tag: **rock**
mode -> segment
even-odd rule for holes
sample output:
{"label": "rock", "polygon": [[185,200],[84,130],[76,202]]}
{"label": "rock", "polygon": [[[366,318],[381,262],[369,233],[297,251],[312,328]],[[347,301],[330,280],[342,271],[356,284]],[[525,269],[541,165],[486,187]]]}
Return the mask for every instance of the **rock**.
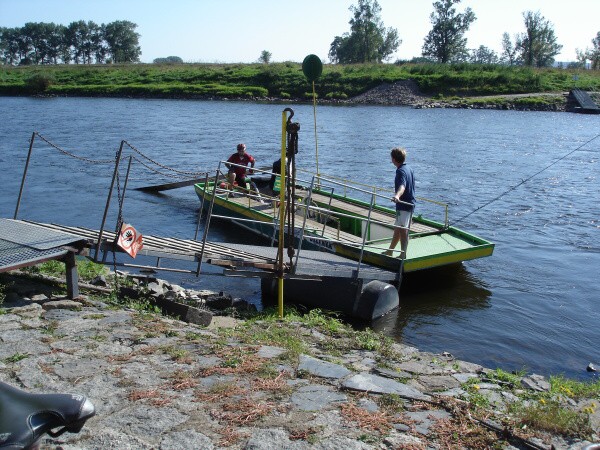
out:
{"label": "rock", "polygon": [[287,350],[283,348],[264,345],[263,344],[258,351],[258,356],[267,359],[275,358],[286,352]]}
{"label": "rock", "polygon": [[405,398],[420,400],[431,400],[430,396],[426,395],[414,388],[402,383],[386,378],[375,375],[365,373],[361,373],[353,376],[343,381],[342,386],[347,389],[362,391],[381,394],[395,394]]}
{"label": "rock", "polygon": [[162,285],[162,284],[155,282],[151,282],[146,285],[146,287],[151,295],[156,294],[161,295],[164,293],[164,289]]}
{"label": "rock", "polygon": [[436,367],[429,364],[424,363],[417,361],[408,361],[400,364],[398,366],[399,369],[413,374],[424,375],[440,375],[443,373],[443,369],[440,367]]}
{"label": "rock", "polygon": [[549,391],[551,387],[549,383],[545,379],[542,375],[533,374],[526,377],[521,380],[521,384],[527,389],[534,390],[540,392]]}
{"label": "rock", "polygon": [[377,367],[373,369],[373,372],[384,377],[395,379],[408,379],[412,377],[411,373],[395,370],[393,370],[382,368]]}
{"label": "rock", "polygon": [[286,431],[278,429],[260,429],[253,431],[251,436],[242,448],[245,450],[279,450],[284,448],[287,450],[302,450],[310,448],[308,443],[301,441],[290,441],[290,440]]}
{"label": "rock", "polygon": [[235,298],[232,302],[232,306],[237,309],[241,311],[256,311],[256,306],[243,299],[239,298]]}
{"label": "rock", "polygon": [[108,284],[104,275],[99,275],[92,280],[91,279],[90,284],[96,286],[104,287],[108,286]]}
{"label": "rock", "polygon": [[34,318],[38,317],[42,314],[43,310],[42,306],[37,303],[33,303],[26,306],[8,308],[7,311],[12,314],[15,314],[22,317]]}
{"label": "rock", "polygon": [[184,431],[178,431],[170,433],[163,437],[160,444],[160,450],[178,450],[199,449],[212,450],[214,447],[211,441],[207,436],[192,429],[189,429]]}
{"label": "rock", "polygon": [[460,382],[453,377],[448,375],[434,376],[427,376],[420,376],[418,379],[419,383],[425,387],[428,392],[434,392],[448,390],[454,388],[460,387]]}
{"label": "rock", "polygon": [[58,301],[49,301],[43,304],[43,309],[47,311],[58,309],[74,311],[79,311],[82,307],[81,303],[70,300],[60,300]]}
{"label": "rock", "polygon": [[327,362],[305,355],[300,355],[300,360],[298,368],[299,371],[304,371],[312,375],[324,378],[339,379],[351,374],[350,370],[340,365]]}
{"label": "rock", "polygon": [[438,420],[447,419],[451,417],[450,413],[444,410],[428,410],[424,411],[418,411],[408,412],[403,415],[407,416],[414,424],[416,432],[422,435],[427,436],[429,433],[431,426],[435,424]]}
{"label": "rock", "polygon": [[50,299],[44,294],[36,294],[31,296],[31,301],[36,302],[42,303],[47,301]]}
{"label": "rock", "polygon": [[298,409],[305,411],[318,411],[332,406],[333,404],[347,401],[346,395],[342,394],[331,388],[326,386],[310,384],[312,385],[303,386],[298,389],[292,394],[291,399],[292,404]]}
{"label": "rock", "polygon": [[232,306],[232,297],[224,295],[220,295],[214,296],[207,297],[205,301],[205,305],[209,308],[213,309],[222,310],[226,309]]}

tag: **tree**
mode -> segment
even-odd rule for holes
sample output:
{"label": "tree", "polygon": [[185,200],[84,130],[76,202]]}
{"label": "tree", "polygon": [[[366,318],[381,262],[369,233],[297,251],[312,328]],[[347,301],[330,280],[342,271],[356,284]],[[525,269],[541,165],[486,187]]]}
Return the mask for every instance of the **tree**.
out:
{"label": "tree", "polygon": [[481,45],[478,49],[471,50],[470,55],[469,62],[477,64],[497,64],[499,60],[498,56],[495,51],[485,46]]}
{"label": "tree", "polygon": [[502,38],[502,52],[500,57],[500,61],[505,64],[507,64],[511,66],[517,64],[517,49],[513,43],[508,32],[504,32]]}
{"label": "tree", "polygon": [[596,36],[596,37],[592,39],[592,48],[588,48],[584,51],[577,49],[577,59],[583,66],[585,69],[588,59],[590,62],[591,69],[600,70],[600,30]]}
{"label": "tree", "polygon": [[589,52],[589,58],[591,62],[592,69],[600,70],[600,31],[598,31],[596,37],[591,40],[593,45]]}
{"label": "tree", "polygon": [[375,62],[379,63],[390,58],[400,45],[401,41],[398,36],[397,30],[391,27],[386,29],[380,17],[381,8],[377,0],[358,0],[358,5],[352,5],[349,9],[354,15],[349,22],[351,31],[340,36],[336,36],[330,46],[329,57],[332,62],[346,64]]}
{"label": "tree", "polygon": [[104,29],[104,38],[108,47],[107,51],[111,58],[113,63],[123,63],[138,62],[141,54],[141,49],[139,45],[139,33],[135,32],[136,24],[129,21],[115,21],[106,25]]}
{"label": "tree", "polygon": [[165,58],[155,58],[153,61],[154,64],[183,64],[183,59],[177,56],[169,56]]}
{"label": "tree", "polygon": [[547,20],[539,12],[525,11],[523,15],[526,31],[517,36],[516,46],[520,55],[520,59],[524,65],[528,66],[543,67],[552,66],[555,59],[554,57],[559,54],[562,47],[557,41],[552,24]]}
{"label": "tree", "polygon": [[466,44],[467,41],[464,35],[468,30],[470,25],[477,19],[471,8],[466,8],[464,13],[457,13],[454,5],[460,3],[461,0],[441,0],[433,3],[434,9],[430,16],[430,20],[433,26],[426,37],[422,49],[422,55],[425,57],[431,57],[441,63],[447,63],[461,58],[467,53]]}
{"label": "tree", "polygon": [[264,64],[268,64],[271,62],[272,54],[272,53],[266,50],[262,50],[261,54],[258,59],[258,62]]}
{"label": "tree", "polygon": [[20,46],[21,34],[19,28],[0,28],[0,56],[4,64],[13,65],[18,65],[21,59],[20,51],[21,45]]}

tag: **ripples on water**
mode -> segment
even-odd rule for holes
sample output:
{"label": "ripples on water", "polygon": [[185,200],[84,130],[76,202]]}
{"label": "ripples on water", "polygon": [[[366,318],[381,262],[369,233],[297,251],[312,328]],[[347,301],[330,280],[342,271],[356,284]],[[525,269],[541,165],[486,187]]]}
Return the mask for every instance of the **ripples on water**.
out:
{"label": "ripples on water", "polygon": [[[585,379],[588,362],[600,363],[598,298],[600,257],[599,159],[600,137],[456,225],[497,243],[493,257],[410,277],[402,290],[402,309],[376,322],[374,328],[423,350],[450,352],[460,358],[508,370],[525,368],[542,374],[559,373]],[[317,112],[320,171],[382,186],[392,185],[393,167],[389,161],[389,148],[404,145],[416,174],[418,195],[449,203],[451,222],[466,215],[593,138],[600,130],[600,117],[571,114],[503,111],[421,110],[392,107],[319,107]],[[249,103],[110,99],[37,99],[0,97],[0,164],[1,182],[0,215],[7,218],[13,215],[31,133],[36,130],[62,148],[92,159],[113,158],[122,138],[161,163],[184,170],[214,170],[219,160],[228,156],[239,142],[245,142],[260,164],[269,165],[279,154],[281,111],[286,106]],[[37,140],[20,212],[22,218],[99,228],[112,171],[110,166],[78,164]],[[124,217],[145,233],[193,238],[199,204],[191,188],[150,195],[128,189]],[[312,106],[295,104],[295,119],[301,122],[299,166],[313,171],[316,166]],[[253,280],[184,277],[178,281],[191,286],[226,290],[259,302],[259,284]],[[211,228],[210,239],[245,241],[249,235],[221,222]],[[131,186],[151,185],[154,179],[134,163]],[[421,202],[418,212],[441,220],[441,213]]]}

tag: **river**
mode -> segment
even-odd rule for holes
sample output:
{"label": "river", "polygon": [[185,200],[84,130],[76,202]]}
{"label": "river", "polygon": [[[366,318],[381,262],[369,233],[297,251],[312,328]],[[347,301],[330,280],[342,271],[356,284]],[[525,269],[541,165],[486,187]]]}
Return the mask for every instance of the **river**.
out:
{"label": "river", "polygon": [[[317,106],[319,171],[381,186],[392,186],[394,173],[388,151],[395,145],[405,146],[416,177],[417,195],[449,203],[451,222],[466,230],[496,243],[494,255],[447,270],[421,274],[401,290],[401,309],[374,323],[373,327],[401,342],[432,352],[448,351],[459,358],[487,366],[588,379],[596,375],[585,371],[589,362],[600,365],[600,181],[600,121],[600,117],[564,113],[469,110],[422,109],[370,106]],[[278,158],[281,136],[281,112],[286,105],[218,101],[58,98],[41,99],[4,97],[0,99],[0,217],[13,217],[31,134],[35,130],[62,149],[92,160],[112,159],[123,139],[159,163],[186,171],[214,170],[219,160],[227,157],[241,141],[262,166]],[[37,138],[33,153],[19,218],[99,228],[112,173],[112,166],[72,159]],[[193,238],[199,203],[191,187],[151,195],[128,189],[124,213],[125,219],[147,234]],[[223,290],[260,303],[259,282],[212,276],[197,278],[186,276],[176,280],[189,287]],[[315,137],[312,105],[292,105],[301,124],[298,166],[312,171],[315,167]],[[211,229],[209,239],[247,241],[249,234],[221,222]],[[138,163],[133,164],[130,187],[152,184],[153,178]],[[431,214],[421,201],[417,213]]]}

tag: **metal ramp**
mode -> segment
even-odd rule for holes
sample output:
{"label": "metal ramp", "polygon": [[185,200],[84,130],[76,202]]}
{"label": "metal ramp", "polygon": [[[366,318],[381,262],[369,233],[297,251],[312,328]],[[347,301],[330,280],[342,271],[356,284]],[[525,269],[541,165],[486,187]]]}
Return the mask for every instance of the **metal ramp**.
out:
{"label": "metal ramp", "polygon": [[573,109],[572,107],[573,112],[577,112],[591,114],[600,114],[600,108],[595,103],[587,92],[580,89],[574,89],[570,91],[569,98],[574,105]]}
{"label": "metal ramp", "polygon": [[[130,263],[117,263],[118,266],[199,274],[202,262],[223,268],[223,274],[227,276],[241,276],[263,278],[272,278],[276,269],[276,247],[216,242],[203,242],[195,240],[144,235],[144,248],[137,254],[157,259],[155,265],[145,265]],[[362,263],[359,270],[357,262],[329,253],[316,251],[302,250],[294,269],[286,271],[284,278],[320,279],[325,278],[364,278],[392,282],[397,279],[398,274]],[[38,234],[51,233],[68,236],[81,242],[92,251],[97,247],[100,231],[86,228],[8,219],[1,219],[5,223],[11,224],[15,227],[25,226],[33,230]],[[120,248],[114,245],[115,237],[114,233],[105,231],[99,248],[98,261],[106,263],[109,254],[114,251],[123,252]],[[194,262],[197,266],[188,270],[165,267],[161,266],[163,258]]]}
{"label": "metal ramp", "polygon": [[60,231],[40,227],[24,222],[0,218],[0,272],[4,272],[34,265],[51,260],[59,260],[64,262],[66,266],[67,294],[71,299],[79,296],[78,285],[78,276],[75,261],[75,255],[80,253],[83,249],[85,241],[83,237]]}

